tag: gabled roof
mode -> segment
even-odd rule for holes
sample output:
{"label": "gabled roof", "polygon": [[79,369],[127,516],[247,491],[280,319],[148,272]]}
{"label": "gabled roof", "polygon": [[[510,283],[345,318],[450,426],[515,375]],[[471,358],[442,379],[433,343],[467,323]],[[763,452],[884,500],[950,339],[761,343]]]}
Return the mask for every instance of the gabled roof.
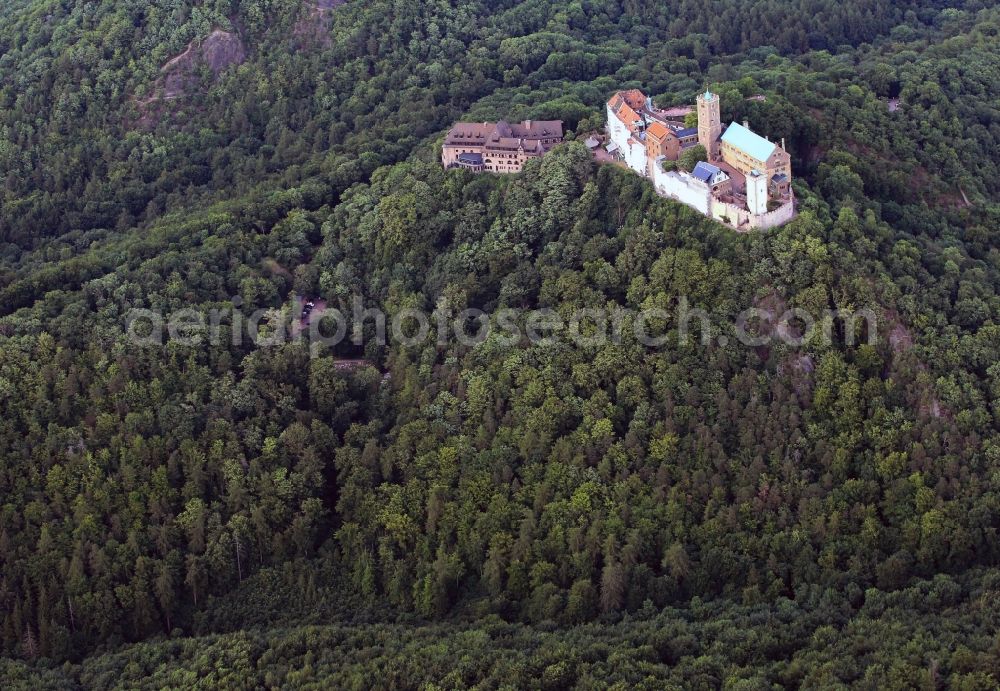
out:
{"label": "gabled roof", "polygon": [[637,131],[638,127],[637,123],[641,123],[641,119],[635,111],[630,106],[623,102],[622,101],[619,107],[614,113],[630,132],[634,133]]}
{"label": "gabled roof", "polygon": [[525,149],[536,149],[540,139],[561,139],[563,135],[562,121],[527,120],[523,122],[512,124],[502,120],[495,123],[488,122],[478,123],[454,123],[446,136],[445,145],[458,146],[475,145],[498,146],[515,149],[521,145],[520,139],[525,141]]}
{"label": "gabled roof", "polygon": [[639,125],[643,121],[638,112],[644,110],[646,103],[646,96],[637,89],[624,91],[616,92],[609,100],[607,105],[623,124],[634,134],[640,129]]}
{"label": "gabled roof", "polygon": [[658,121],[654,121],[646,130],[647,135],[655,138],[658,140],[663,140],[664,138],[673,134],[671,130],[662,123]]}
{"label": "gabled roof", "polygon": [[703,182],[708,183],[717,175],[722,172],[720,168],[703,161],[697,163],[691,173],[692,176]]}
{"label": "gabled roof", "polygon": [[754,159],[765,162],[775,150],[776,145],[745,127],[733,121],[722,135],[722,141],[744,152]]}
{"label": "gabled roof", "polygon": [[505,120],[501,120],[496,123],[491,139],[495,141],[499,140],[501,138],[512,138],[512,133],[510,125]]}
{"label": "gabled roof", "polygon": [[511,136],[528,139],[537,139],[561,137],[563,136],[562,120],[526,120],[522,122],[510,124]]}
{"label": "gabled roof", "polygon": [[630,90],[618,92],[626,103],[632,108],[636,110],[642,109],[646,103],[646,97],[644,93],[638,89],[630,89]]}

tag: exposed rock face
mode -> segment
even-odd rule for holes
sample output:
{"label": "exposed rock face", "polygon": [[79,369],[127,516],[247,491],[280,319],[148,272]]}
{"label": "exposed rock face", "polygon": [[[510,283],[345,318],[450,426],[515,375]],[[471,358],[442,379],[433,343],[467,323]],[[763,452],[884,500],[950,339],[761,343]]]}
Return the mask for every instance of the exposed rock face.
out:
{"label": "exposed rock face", "polygon": [[788,375],[792,386],[800,400],[807,401],[812,400],[813,380],[812,375],[815,369],[815,362],[812,356],[808,354],[791,355],[788,360],[779,367],[779,371]]}
{"label": "exposed rock face", "polygon": [[897,323],[889,333],[888,339],[893,352],[897,354],[905,352],[913,347],[913,338],[909,330],[901,323]]}
{"label": "exposed rock face", "polygon": [[232,33],[216,29],[203,39],[191,42],[184,52],[165,63],[161,69],[163,75],[163,98],[172,98],[184,94],[192,81],[199,64],[206,64],[215,76],[227,67],[242,63],[246,57],[245,47],[239,37]]}
{"label": "exposed rock face", "polygon": [[234,34],[216,29],[203,42],[201,48],[201,56],[215,75],[230,65],[242,63],[246,59],[245,49],[241,40]]}
{"label": "exposed rock face", "polygon": [[329,28],[329,17],[334,9],[344,4],[347,0],[306,0],[303,4],[306,11],[293,28],[293,35],[303,47],[307,47],[311,44],[327,47],[330,43]]}
{"label": "exposed rock face", "polygon": [[172,58],[161,67],[160,74],[152,94],[147,98],[137,102],[141,114],[140,123],[149,124],[155,121],[156,112],[162,102],[181,98],[189,94],[197,85],[197,72],[200,66],[206,65],[215,77],[230,66],[240,64],[246,60],[246,50],[242,41],[236,34],[215,28],[206,38],[193,40],[182,53]]}

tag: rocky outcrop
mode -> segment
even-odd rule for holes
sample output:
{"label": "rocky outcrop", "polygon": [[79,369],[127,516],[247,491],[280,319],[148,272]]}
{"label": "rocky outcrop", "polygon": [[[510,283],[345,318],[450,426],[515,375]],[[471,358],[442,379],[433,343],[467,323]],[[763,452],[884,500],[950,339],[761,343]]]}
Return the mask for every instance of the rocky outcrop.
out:
{"label": "rocky outcrop", "polygon": [[329,26],[329,18],[333,10],[344,4],[347,0],[306,0],[303,4],[304,12],[293,28],[293,35],[302,47],[307,47],[311,44],[325,47],[330,45]]}
{"label": "rocky outcrop", "polygon": [[190,95],[199,86],[198,71],[203,66],[207,66],[214,78],[229,67],[240,64],[246,60],[246,49],[240,37],[234,33],[215,28],[207,37],[191,41],[183,52],[167,61],[162,67],[152,93],[147,98],[137,101],[141,124],[150,124],[155,121],[157,115],[164,103]]}
{"label": "rocky outcrop", "polygon": [[214,74],[217,74],[225,68],[235,64],[241,64],[246,58],[245,49],[241,40],[235,34],[219,30],[215,30],[206,38],[201,47],[201,57],[207,64]]}
{"label": "rocky outcrop", "polygon": [[216,29],[203,39],[192,41],[184,52],[165,63],[161,69],[163,98],[170,98],[184,95],[192,84],[199,66],[203,64],[208,66],[212,73],[216,76],[225,69],[230,66],[242,63],[246,57],[245,49],[241,40],[236,34]]}

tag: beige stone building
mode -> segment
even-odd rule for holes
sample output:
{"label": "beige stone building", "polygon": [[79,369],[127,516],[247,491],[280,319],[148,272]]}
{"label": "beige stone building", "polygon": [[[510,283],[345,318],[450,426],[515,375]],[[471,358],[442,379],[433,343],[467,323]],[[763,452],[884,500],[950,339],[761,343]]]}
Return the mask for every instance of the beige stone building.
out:
{"label": "beige stone building", "polygon": [[461,167],[476,172],[517,173],[528,159],[541,157],[564,139],[562,121],[526,120],[520,123],[508,123],[504,121],[493,123],[455,123],[446,136],[442,149],[442,163],[445,168]]}
{"label": "beige stone building", "polygon": [[745,177],[756,171],[760,175],[766,174],[769,192],[776,197],[781,197],[788,192],[791,180],[790,158],[783,145],[779,145],[753,132],[746,123],[740,124],[733,122],[723,131],[721,126],[720,99],[717,94],[707,91],[697,96],[698,125],[699,141],[705,148],[710,162],[723,162]]}
{"label": "beige stone building", "polygon": [[751,131],[746,125],[732,123],[727,128],[720,140],[720,153],[722,160],[747,176],[756,171],[767,176],[769,187],[776,196],[787,191],[791,178],[790,158],[784,148]]}

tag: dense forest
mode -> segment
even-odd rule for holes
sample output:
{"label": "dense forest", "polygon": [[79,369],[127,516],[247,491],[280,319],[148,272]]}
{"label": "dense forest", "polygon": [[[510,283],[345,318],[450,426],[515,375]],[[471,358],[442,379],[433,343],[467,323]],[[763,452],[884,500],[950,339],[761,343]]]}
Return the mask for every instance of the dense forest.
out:
{"label": "dense forest", "polygon": [[[262,687],[501,688],[728,688],[823,687],[995,689],[1000,682],[1000,365],[1000,249],[1000,8],[984,1],[793,0],[551,3],[546,0],[436,3],[231,1],[83,3],[5,0],[0,28],[0,680],[5,688]],[[823,342],[748,347],[736,341],[682,342],[668,320],[666,347],[651,350],[628,334],[619,342],[455,342],[434,332],[422,343],[255,346],[232,339],[238,309],[293,320],[299,296],[315,296],[349,314],[356,295],[385,310],[618,309],[671,308],[682,298],[715,317],[718,335],[747,307],[874,310],[879,320],[875,343]],[[654,193],[649,182],[616,166],[596,165],[578,137],[603,126],[603,101],[618,88],[641,88],[663,105],[688,103],[706,85],[722,95],[724,121],[744,119],[791,151],[800,216],[778,230],[740,235]],[[439,143],[452,120],[562,118],[568,141],[515,176],[475,175],[439,166]],[[127,336],[131,309],[220,311],[222,340],[140,347]]]}

